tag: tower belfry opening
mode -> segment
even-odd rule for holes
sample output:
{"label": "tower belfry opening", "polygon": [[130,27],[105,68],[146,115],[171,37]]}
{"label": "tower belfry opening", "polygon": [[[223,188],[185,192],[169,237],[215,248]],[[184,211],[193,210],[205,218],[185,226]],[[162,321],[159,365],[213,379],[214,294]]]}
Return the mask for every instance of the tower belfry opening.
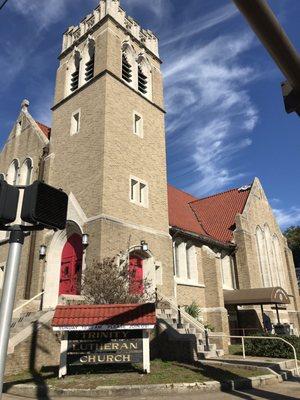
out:
{"label": "tower belfry opening", "polygon": [[147,88],[148,80],[146,76],[143,72],[141,67],[138,67],[138,89],[141,93],[146,94],[147,92]]}
{"label": "tower belfry opening", "polygon": [[128,82],[132,82],[132,68],[125,55],[123,53],[122,58],[122,78]]}

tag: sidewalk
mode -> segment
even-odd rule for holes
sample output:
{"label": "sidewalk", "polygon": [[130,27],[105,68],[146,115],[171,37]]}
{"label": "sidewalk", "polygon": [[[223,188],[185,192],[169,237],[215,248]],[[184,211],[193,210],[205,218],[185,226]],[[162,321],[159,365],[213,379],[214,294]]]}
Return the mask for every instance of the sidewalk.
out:
{"label": "sidewalk", "polygon": [[[289,382],[286,382],[278,385],[266,386],[262,388],[258,388],[247,390],[241,390],[228,393],[221,392],[217,393],[198,393],[182,395],[183,394],[174,394],[170,396],[157,396],[143,397],[143,399],[160,400],[236,400],[240,399],[251,400],[264,400],[291,400],[300,399],[300,383],[296,381]],[[40,396],[39,400],[60,400],[64,399],[69,400],[84,400],[87,398],[55,397],[47,397],[43,399]],[[3,395],[3,400],[28,400],[28,398],[24,398],[7,395]],[[136,397],[122,397],[122,400],[134,400],[139,399]],[[110,398],[110,400],[120,400],[119,396],[114,398]],[[97,398],[101,400],[106,398]]]}

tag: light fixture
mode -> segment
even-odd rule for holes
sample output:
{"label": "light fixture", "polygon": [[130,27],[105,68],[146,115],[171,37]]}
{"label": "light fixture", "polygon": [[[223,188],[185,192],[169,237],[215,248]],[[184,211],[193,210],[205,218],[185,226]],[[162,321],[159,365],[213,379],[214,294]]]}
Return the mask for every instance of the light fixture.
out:
{"label": "light fixture", "polygon": [[143,251],[147,252],[148,250],[148,245],[145,241],[141,241],[141,247]]}
{"label": "light fixture", "polygon": [[47,246],[43,244],[40,246],[39,253],[40,257],[44,257],[46,256]]}
{"label": "light fixture", "polygon": [[84,246],[88,246],[89,244],[89,234],[84,233],[82,236],[82,245]]}

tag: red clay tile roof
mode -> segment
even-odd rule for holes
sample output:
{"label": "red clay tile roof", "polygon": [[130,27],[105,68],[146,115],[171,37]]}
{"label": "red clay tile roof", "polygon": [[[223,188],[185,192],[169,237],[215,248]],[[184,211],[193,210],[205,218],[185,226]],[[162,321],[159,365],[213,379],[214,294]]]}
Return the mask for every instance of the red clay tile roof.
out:
{"label": "red clay tile roof", "polygon": [[51,128],[37,121],[35,121],[39,127],[48,139],[50,139],[51,132]]}
{"label": "red clay tile roof", "polygon": [[103,305],[83,305],[61,306],[57,306],[53,319],[52,324],[53,327],[83,326],[106,325],[152,325],[156,324],[155,304],[149,303],[144,304],[125,304]]}
{"label": "red clay tile roof", "polygon": [[205,233],[201,226],[195,217],[195,215],[189,204],[198,199],[193,196],[170,185],[168,185],[168,196],[169,218],[169,222],[170,226],[179,228],[187,231],[196,233],[200,235],[204,235]]}
{"label": "red clay tile roof", "polygon": [[223,242],[228,242],[232,241],[236,214],[242,214],[249,195],[251,187],[242,190],[234,189],[204,198],[198,199],[169,185],[168,189],[169,199],[169,215],[170,225],[196,234],[208,236],[216,240]]}

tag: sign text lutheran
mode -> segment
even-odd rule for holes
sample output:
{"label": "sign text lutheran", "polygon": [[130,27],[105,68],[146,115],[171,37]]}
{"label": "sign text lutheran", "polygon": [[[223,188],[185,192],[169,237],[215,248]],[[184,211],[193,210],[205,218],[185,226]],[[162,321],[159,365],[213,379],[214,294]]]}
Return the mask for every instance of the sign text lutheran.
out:
{"label": "sign text lutheran", "polygon": [[121,331],[99,331],[69,332],[68,335],[67,358],[67,364],[70,366],[91,365],[102,364],[130,364],[143,362],[143,331],[137,330],[123,330]]}

